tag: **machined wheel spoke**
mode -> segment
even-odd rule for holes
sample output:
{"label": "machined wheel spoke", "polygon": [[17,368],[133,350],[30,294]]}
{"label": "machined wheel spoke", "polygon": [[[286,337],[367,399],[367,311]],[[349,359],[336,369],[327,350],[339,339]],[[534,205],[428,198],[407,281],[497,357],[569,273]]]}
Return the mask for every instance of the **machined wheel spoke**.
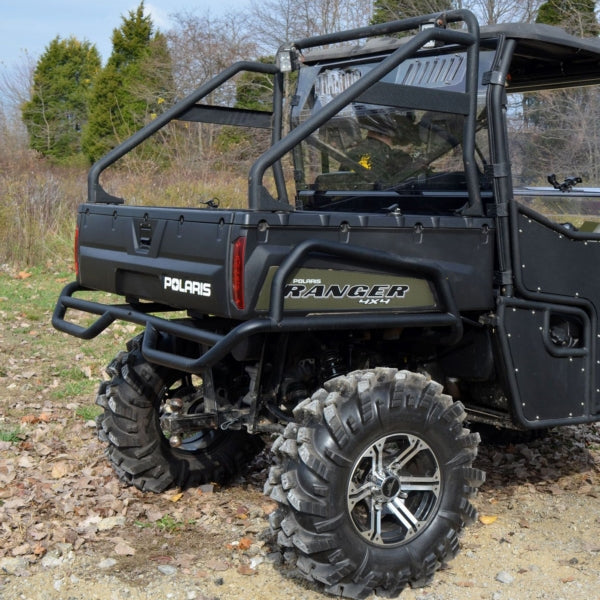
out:
{"label": "machined wheel spoke", "polygon": [[422,441],[412,436],[408,435],[406,437],[409,443],[409,446],[389,464],[388,469],[391,470],[397,471],[403,468],[420,452],[426,448]]}
{"label": "machined wheel spoke", "polygon": [[384,467],[383,463],[384,449],[385,442],[382,440],[374,444],[364,456],[371,458],[372,464],[372,473],[380,476],[384,476]]}
{"label": "machined wheel spoke", "polygon": [[348,503],[349,509],[351,510],[361,501],[371,496],[372,492],[372,482],[367,482],[357,487],[352,481],[349,486]]}
{"label": "machined wheel spoke", "polygon": [[377,542],[381,542],[381,535],[382,529],[381,525],[382,517],[382,510],[380,506],[374,506],[371,512],[370,529],[368,533],[368,538],[372,541]]}
{"label": "machined wheel spoke", "polygon": [[400,477],[401,486],[402,492],[422,491],[435,493],[439,490],[440,480],[439,474],[437,473],[431,477],[405,476]]}
{"label": "machined wheel spoke", "polygon": [[402,499],[396,498],[395,500],[387,504],[387,507],[394,516],[409,530],[416,530],[418,526],[419,521],[405,505]]}

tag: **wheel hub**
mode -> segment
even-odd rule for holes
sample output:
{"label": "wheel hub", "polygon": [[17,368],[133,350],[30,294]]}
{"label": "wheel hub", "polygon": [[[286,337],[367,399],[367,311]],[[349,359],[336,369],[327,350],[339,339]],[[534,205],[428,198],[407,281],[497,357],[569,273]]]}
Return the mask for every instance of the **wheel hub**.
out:
{"label": "wheel hub", "polygon": [[374,488],[373,492],[377,499],[383,502],[388,502],[393,500],[401,494],[401,483],[399,477],[392,475],[387,475],[383,479],[375,475],[374,480]]}

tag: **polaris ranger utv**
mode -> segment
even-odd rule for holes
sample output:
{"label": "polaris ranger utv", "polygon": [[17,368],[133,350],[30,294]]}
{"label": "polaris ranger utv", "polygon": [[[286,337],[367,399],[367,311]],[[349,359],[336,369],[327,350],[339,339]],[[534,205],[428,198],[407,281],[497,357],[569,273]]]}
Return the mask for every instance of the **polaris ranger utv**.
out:
{"label": "polaris ranger utv", "polygon": [[[597,125],[600,44],[545,26],[518,24],[480,28],[470,11],[453,11],[300,40],[280,49],[276,63],[239,62],[196,90],[96,163],[90,171],[88,201],[79,208],[77,226],[77,279],[63,289],[53,316],[54,327],[83,339],[93,338],[118,319],[146,327],[108,367],[111,379],[99,388],[99,434],[120,480],[148,491],[229,479],[262,448],[261,440],[273,434],[273,462],[265,492],[279,504],[270,521],[280,547],[296,557],[298,570],[332,594],[361,599],[374,591],[389,596],[429,581],[438,567],[457,552],[459,530],[476,516],[470,501],[485,474],[473,466],[480,437],[464,424],[531,430],[600,420],[600,283],[590,267],[600,258],[600,190],[579,185],[595,175],[576,171],[583,153],[580,135],[564,129],[571,91],[590,128]],[[135,206],[104,190],[99,179],[104,170],[173,120],[270,131],[269,148],[257,157],[249,172],[247,210],[219,208],[209,201],[198,207]],[[205,98],[244,70],[272,78],[272,108],[260,111],[210,105]],[[124,299],[114,304],[94,300],[90,290],[115,293]],[[82,325],[81,312],[95,316]]]}

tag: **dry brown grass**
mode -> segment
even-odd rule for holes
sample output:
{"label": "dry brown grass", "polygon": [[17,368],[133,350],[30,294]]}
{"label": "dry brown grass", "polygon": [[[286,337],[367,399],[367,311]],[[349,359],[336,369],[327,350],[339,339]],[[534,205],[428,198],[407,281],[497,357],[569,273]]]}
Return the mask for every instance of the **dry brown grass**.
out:
{"label": "dry brown grass", "polygon": [[75,207],[84,195],[85,183],[85,175],[82,171],[52,166],[29,151],[21,150],[10,156],[4,155],[0,175],[0,262],[18,265],[45,264],[66,256],[72,246],[72,227],[67,230],[66,223],[75,213]]}
{"label": "dry brown grass", "polygon": [[[128,153],[101,175],[100,182],[106,191],[134,205],[191,207],[206,208],[207,203],[217,200],[221,208],[238,209],[248,207],[248,175],[251,165],[269,147],[269,137],[264,135],[236,138],[228,128],[210,130],[182,128],[180,124],[170,124],[168,130],[157,135],[159,143],[144,150],[143,145]],[[87,200],[87,167],[79,165],[57,165],[28,149],[26,132],[19,123],[3,119],[0,107],[0,264],[19,267],[54,265],[58,262],[71,261],[77,205]],[[274,194],[273,176],[268,171],[263,184]],[[291,166],[284,160],[290,181],[294,182]]]}
{"label": "dry brown grass", "polygon": [[[33,152],[18,146],[9,150],[5,144],[0,152],[0,263],[18,266],[49,265],[71,259],[75,218],[78,205],[87,199],[87,169],[54,165]],[[175,165],[164,171],[154,169],[148,174],[138,164],[136,168],[112,168],[103,175],[101,181],[106,190],[125,199],[128,204],[195,207],[203,207],[209,200],[218,199],[220,207],[237,208],[246,207],[247,181],[243,172],[235,173],[209,170],[199,173],[184,165]]]}
{"label": "dry brown grass", "polygon": [[111,193],[125,199],[127,204],[157,206],[203,207],[210,200],[218,199],[221,207],[228,208],[241,208],[247,205],[247,181],[243,174],[215,171],[203,176],[193,171],[174,166],[166,170],[158,171],[146,175],[136,171],[113,170],[102,176],[101,181],[104,188]]}

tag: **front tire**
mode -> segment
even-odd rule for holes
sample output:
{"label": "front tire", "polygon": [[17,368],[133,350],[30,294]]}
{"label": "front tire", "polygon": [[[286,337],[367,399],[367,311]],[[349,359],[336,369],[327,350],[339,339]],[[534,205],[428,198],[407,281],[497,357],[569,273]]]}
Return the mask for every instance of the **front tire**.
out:
{"label": "front tire", "polygon": [[[111,381],[101,383],[96,402],[105,411],[98,419],[98,433],[100,440],[107,444],[107,455],[118,477],[124,482],[144,491],[161,492],[172,486],[189,487],[211,482],[222,484],[230,481],[263,447],[262,440],[243,431],[207,430],[196,434],[183,442],[179,448],[173,448],[161,429],[159,417],[168,399],[181,396],[190,391],[189,375],[146,362],[141,352],[141,335],[128,342],[128,351],[119,354],[107,368]],[[197,401],[188,411],[202,410]]]}
{"label": "front tire", "polygon": [[381,368],[369,371],[357,371],[330,381],[293,411],[297,422],[290,424],[274,444],[275,462],[264,491],[280,504],[270,522],[284,551],[295,550],[297,567],[308,580],[323,583],[326,591],[335,595],[362,599],[374,591],[383,595],[397,595],[407,585],[419,586],[427,583],[442,563],[455,555],[458,549],[458,534],[462,526],[475,518],[476,513],[469,500],[484,479],[484,473],[473,468],[479,437],[462,427],[465,413],[461,404],[442,394],[440,385],[416,373]]}

